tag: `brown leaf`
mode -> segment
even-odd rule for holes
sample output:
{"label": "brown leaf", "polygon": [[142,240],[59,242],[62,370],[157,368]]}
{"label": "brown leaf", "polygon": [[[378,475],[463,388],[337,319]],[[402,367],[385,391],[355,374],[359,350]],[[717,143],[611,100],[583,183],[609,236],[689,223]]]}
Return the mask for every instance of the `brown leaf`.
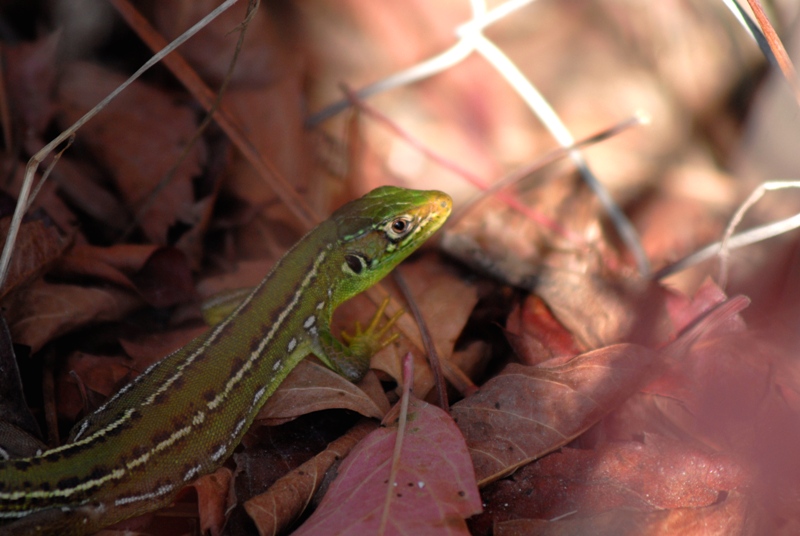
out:
{"label": "brown leaf", "polygon": [[[65,239],[58,230],[48,219],[40,215],[24,219],[16,240],[14,253],[7,277],[0,292],[0,298],[4,297],[16,287],[25,283],[44,273],[56,259],[62,256],[69,244],[69,240]],[[0,220],[0,249],[5,245],[11,218],[7,217]]]}
{"label": "brown leaf", "polygon": [[583,354],[562,365],[550,368],[522,366],[512,363],[498,376],[488,381],[479,392],[455,404],[451,412],[465,437],[471,453],[479,484],[484,485],[512,472],[521,466],[567,443],[587,429],[620,404],[639,388],[654,362],[654,353],[640,346],[629,344],[620,344]]}
{"label": "brown leaf", "polygon": [[[228,70],[237,43],[236,34],[231,32],[245,19],[248,3],[240,3],[225,11],[203,28],[181,48],[181,53],[186,59],[210,85],[216,86],[220,84]],[[269,10],[260,9],[255,12],[252,20],[248,21],[247,33],[231,82],[232,87],[263,87],[273,80],[276,75],[278,47],[282,46],[281,31],[272,18],[276,14]],[[153,23],[167,40],[171,41],[219,5],[214,0],[197,0],[189,2],[181,0],[163,0],[153,5]]]}
{"label": "brown leaf", "polygon": [[[95,355],[79,352],[75,352],[66,358],[63,368],[63,373],[57,380],[58,406],[59,415],[74,422],[88,410],[92,410],[112,395],[131,380],[137,374],[132,370],[130,360],[122,356]],[[87,396],[88,400],[84,400],[83,393]]]}
{"label": "brown leaf", "polygon": [[537,276],[536,290],[557,318],[584,348],[597,348],[624,340],[632,340],[648,344],[661,339],[656,329],[657,321],[662,315],[661,292],[657,289],[650,287],[646,281],[628,275],[602,276],[595,273],[583,273],[571,270],[542,267]]}
{"label": "brown leaf", "polygon": [[[165,184],[160,183],[178,160],[186,142],[190,139],[196,127],[194,113],[187,107],[177,105],[168,94],[140,82],[135,82],[96,117],[82,128],[79,137],[80,142],[86,144],[105,168],[111,170],[117,187],[127,202],[135,211],[149,204],[138,222],[153,243],[168,244],[168,232],[178,221],[190,225],[194,222],[193,206],[195,202],[191,180],[201,173],[201,166],[205,158],[205,148],[202,142],[195,143],[169,182]],[[59,98],[64,124],[71,124],[112,91],[124,80],[123,76],[89,63],[73,63],[66,68],[59,85]]]}
{"label": "brown leaf", "polygon": [[150,256],[159,248],[155,245],[122,244],[106,247],[101,247],[88,244],[77,244],[63,259],[56,268],[56,274],[68,277],[89,277],[107,281],[126,288],[134,289],[135,287],[130,279],[130,275],[142,269]]}
{"label": "brown leaf", "polygon": [[193,280],[186,256],[179,250],[175,248],[159,248],[148,259],[140,271],[133,275],[132,280],[140,293],[147,303],[155,307],[168,307],[189,301],[195,296]]}
{"label": "brown leaf", "polygon": [[[117,197],[112,186],[103,182],[104,173],[94,167],[88,161],[72,158],[72,153],[66,152],[61,158],[53,169],[51,175],[52,183],[58,187],[59,196],[66,200],[80,213],[85,213],[98,224],[92,226],[92,231],[99,232],[104,236],[116,242],[131,223],[131,216],[125,206]],[[48,213],[53,213],[53,209],[48,206]],[[63,225],[61,217],[58,221]]]}
{"label": "brown leaf", "polygon": [[[453,348],[478,300],[477,287],[460,276],[455,269],[439,261],[434,256],[428,256],[417,262],[404,265],[400,270],[402,276],[405,280],[431,332],[440,360],[450,360],[453,353]],[[375,356],[372,361],[372,367],[385,372],[398,381],[402,378],[401,358],[410,350],[415,356],[415,375],[413,392],[423,399],[433,386],[433,378],[430,370],[416,348],[416,340],[412,345],[401,339],[398,343],[391,345]],[[409,326],[409,331],[413,330],[413,335],[417,336],[418,331],[413,325],[413,316],[406,314],[400,320],[398,328]]]}
{"label": "brown leaf", "polygon": [[365,393],[350,381],[326,367],[309,360],[305,359],[293,370],[265,405],[259,413],[257,419],[267,425],[277,425],[310,412],[336,408],[349,409],[367,417],[382,418],[385,412]]}
{"label": "brown leaf", "polygon": [[140,372],[164,356],[180,348],[206,331],[209,327],[201,326],[177,329],[145,335],[134,340],[124,339],[119,341],[126,353],[133,361],[132,368]]}
{"label": "brown leaf", "polygon": [[56,55],[58,50],[59,32],[31,42],[24,42],[12,47],[3,45],[3,54],[5,71],[4,76],[11,102],[11,107],[21,124],[21,130],[29,137],[39,136],[43,133],[52,119],[55,111],[52,95],[56,74]]}
{"label": "brown leaf", "polygon": [[595,450],[565,448],[524,467],[511,478],[497,482],[486,488],[482,494],[489,519],[501,520],[517,517],[553,519],[577,512],[581,516],[592,515],[605,511],[625,508],[640,511],[650,511],[711,506],[727,493],[746,490],[752,482],[752,476],[732,458],[723,454],[710,453],[693,448],[680,441],[647,434],[643,442],[633,441],[608,443]]}
{"label": "brown leaf", "polygon": [[72,330],[94,323],[118,320],[142,305],[142,300],[130,292],[112,288],[95,288],[72,285],[52,284],[40,280],[32,284],[24,294],[18,293],[4,304],[8,309],[9,326],[16,343],[30,345],[35,353],[47,342]]}
{"label": "brown leaf", "polygon": [[192,275],[185,256],[177,248],[146,245],[132,245],[124,244],[105,248],[88,245],[76,246],[64,259],[60,264],[56,273],[67,277],[76,275],[86,277],[98,278],[138,292],[147,303],[155,307],[168,307],[191,300],[195,295]]}
{"label": "brown leaf", "polygon": [[224,291],[228,291],[243,288],[250,288],[255,287],[268,273],[275,261],[243,261],[236,264],[234,268],[222,274],[203,278],[197,285],[197,291],[205,300]]}
{"label": "brown leaf", "polygon": [[4,318],[0,314],[0,426],[4,427],[0,436],[1,446],[7,455],[14,457],[26,457],[35,453],[36,448],[32,448],[41,436],[38,425],[25,400],[17,361],[9,331]]}

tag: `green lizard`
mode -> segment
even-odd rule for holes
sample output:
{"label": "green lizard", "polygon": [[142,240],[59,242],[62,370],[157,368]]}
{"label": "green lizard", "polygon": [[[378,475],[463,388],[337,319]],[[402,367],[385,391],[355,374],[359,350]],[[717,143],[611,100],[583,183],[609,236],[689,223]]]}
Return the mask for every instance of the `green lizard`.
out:
{"label": "green lizard", "polygon": [[367,371],[370,357],[385,344],[384,329],[376,330],[375,323],[345,346],[331,334],[329,324],[335,307],[378,282],[440,227],[451,212],[451,198],[442,192],[381,187],[343,206],[289,250],[257,288],[226,319],[190,343],[156,363],[76,425],[67,444],[31,457],[0,462],[0,520],[14,520],[0,529],[5,534],[87,534],[124,519],[167,505],[183,486],[219,467],[237,446],[261,407],[301,359],[311,352],[331,368],[354,382]]}

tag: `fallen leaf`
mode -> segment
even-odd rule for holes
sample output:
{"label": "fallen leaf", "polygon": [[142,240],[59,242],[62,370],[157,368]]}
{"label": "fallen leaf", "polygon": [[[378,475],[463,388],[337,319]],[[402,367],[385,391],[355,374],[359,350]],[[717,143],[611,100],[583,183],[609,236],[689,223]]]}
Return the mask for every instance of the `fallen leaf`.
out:
{"label": "fallen leaf", "polygon": [[[454,268],[441,262],[417,262],[403,265],[400,271],[433,337],[433,343],[441,360],[451,360],[455,344],[478,300],[477,286],[463,279]],[[402,375],[401,364],[403,356],[410,351],[414,354],[415,359],[413,392],[423,399],[433,387],[433,377],[427,364],[414,345],[401,339],[377,354],[371,362],[371,366],[386,373],[399,382]],[[413,317],[407,314],[400,321],[407,321],[413,324]],[[340,320],[338,326],[344,325]]]}
{"label": "fallen leaf", "polygon": [[327,367],[305,358],[288,376],[258,414],[257,419],[261,424],[272,425],[280,424],[304,414],[327,409],[349,409],[367,417],[380,419],[385,412],[365,393],[351,382]]}
{"label": "fallen leaf", "polygon": [[16,343],[29,345],[33,352],[40,350],[45,343],[61,335],[90,324],[121,319],[134,310],[142,306],[141,298],[130,292],[109,287],[105,288],[82,287],[77,285],[53,284],[38,280],[31,285],[22,296],[13,296],[3,304],[8,310],[9,327]]}
{"label": "fallen leaf", "polygon": [[200,530],[202,534],[220,535],[224,527],[228,505],[236,502],[229,495],[232,491],[233,472],[225,467],[221,467],[213,473],[201,477],[190,485],[197,491],[198,499],[198,508],[200,520]]}
{"label": "fallen leaf", "polygon": [[[370,434],[348,456],[340,468],[338,475],[315,512],[294,534],[298,536],[313,534],[382,534],[386,535],[413,534],[468,534],[463,519],[480,511],[481,505],[468,453],[457,428],[448,415],[438,408],[412,397],[410,402],[408,426],[400,450],[399,468],[395,482],[388,481],[393,460],[397,431],[396,426],[382,428]],[[382,525],[384,513],[386,525]]]}
{"label": "fallen leaf", "polygon": [[[194,38],[189,40],[181,48],[181,53],[186,59],[211,86],[220,85],[227,74],[237,43],[237,28],[245,18],[248,6],[246,2],[232,6],[200,30]],[[274,79],[280,47],[286,47],[280,38],[281,30],[274,11],[261,9],[254,12],[252,19],[248,21],[247,33],[230,83],[231,87],[263,87]],[[215,0],[197,0],[189,2],[182,0],[162,0],[152,6],[153,25],[170,42],[218,6]]]}
{"label": "fallen leaf", "polygon": [[41,436],[38,424],[26,403],[19,371],[10,334],[4,318],[0,314],[0,423],[4,428],[0,436],[5,456],[16,457],[26,457],[34,453],[36,449],[32,447]]}
{"label": "fallen leaf", "polygon": [[[196,128],[194,112],[188,107],[179,105],[165,92],[138,81],[132,84],[81,130],[79,140],[88,147],[105,168],[113,171],[112,176],[127,205],[137,210],[145,209],[137,224],[142,227],[150,241],[163,245],[174,243],[177,237],[168,236],[171,229],[179,222],[190,226],[195,223],[192,178],[201,174],[201,167],[205,159],[205,147],[202,141],[195,142],[167,184],[160,183],[176,163]],[[85,113],[124,81],[124,76],[89,63],[74,63],[66,66],[58,88],[58,101],[63,116],[62,123],[71,124]]]}
{"label": "fallen leaf", "polygon": [[508,316],[505,333],[508,340],[523,365],[534,365],[554,357],[571,357],[579,354],[589,349],[582,348],[571,334],[552,314],[542,299],[535,295],[529,295],[522,305],[517,305]]}
{"label": "fallen leaf", "polygon": [[55,273],[64,277],[95,278],[119,285],[125,288],[134,289],[135,285],[130,279],[130,275],[142,269],[150,256],[159,248],[155,245],[122,244],[106,247],[101,247],[88,244],[78,244],[68,252],[56,268]]}
{"label": "fallen leaf", "polygon": [[169,307],[189,301],[195,297],[195,292],[193,280],[186,256],[179,249],[168,247],[157,249],[147,260],[144,266],[131,277],[138,291],[149,305],[159,308]]}
{"label": "fallen leaf", "polygon": [[499,375],[491,379],[475,394],[452,406],[452,415],[464,435],[472,457],[478,482],[482,485],[507,475],[523,465],[564,445],[586,430],[639,389],[654,362],[653,352],[641,346],[630,344],[619,344],[580,355],[562,365],[551,368],[526,366],[511,364]]}
{"label": "fallen leaf", "polygon": [[733,491],[746,491],[752,483],[752,475],[731,457],[720,453],[711,453],[690,447],[682,441],[646,434],[643,441],[611,442],[593,450],[565,448],[526,466],[509,478],[494,483],[483,490],[482,495],[486,511],[473,522],[479,526],[483,517],[494,522],[521,517],[543,519],[554,519],[573,516],[583,517],[619,509],[646,512],[685,508],[701,508],[713,505]]}
{"label": "fallen leaf", "polygon": [[53,102],[52,97],[57,72],[56,59],[58,53],[59,33],[56,32],[35,41],[22,42],[14,46],[3,45],[4,71],[4,80],[7,85],[11,108],[20,124],[20,129],[28,139],[42,135],[52,119],[56,108]]}
{"label": "fallen leaf", "polygon": [[177,329],[161,332],[147,334],[135,339],[121,339],[119,342],[127,354],[133,361],[131,368],[139,372],[144,371],[147,367],[165,356],[189,343],[193,339],[203,334],[209,328],[206,326],[200,326]]}
{"label": "fallen leaf", "polygon": [[80,417],[85,415],[87,409],[91,411],[104,402],[137,375],[131,370],[131,362],[123,356],[105,355],[96,355],[80,352],[75,352],[67,357],[62,368],[63,373],[56,378],[57,396],[57,405],[60,416],[74,422]]}
{"label": "fallen leaf", "polygon": [[279,533],[298,517],[311,501],[314,495],[324,481],[326,473],[333,464],[345,458],[352,449],[369,433],[379,426],[372,421],[363,420],[343,436],[335,440],[322,452],[278,480],[264,493],[249,499],[244,505],[248,514],[256,525],[260,535],[270,535]]}
{"label": "fallen leaf", "polygon": [[[24,219],[15,243],[15,250],[9,266],[9,272],[0,292],[1,299],[17,287],[36,278],[50,268],[53,263],[63,255],[69,245],[69,241],[63,236],[47,217],[40,213]],[[10,226],[11,217],[5,217],[0,222],[0,249],[4,247]]]}

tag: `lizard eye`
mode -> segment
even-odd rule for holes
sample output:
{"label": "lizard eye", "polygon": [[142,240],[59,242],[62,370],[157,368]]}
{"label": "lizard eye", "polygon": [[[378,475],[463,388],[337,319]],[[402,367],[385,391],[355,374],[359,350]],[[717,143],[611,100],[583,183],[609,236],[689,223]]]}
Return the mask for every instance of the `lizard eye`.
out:
{"label": "lizard eye", "polygon": [[389,239],[395,241],[399,240],[409,233],[413,228],[413,219],[408,216],[401,216],[390,221],[385,229]]}
{"label": "lizard eye", "polygon": [[398,219],[392,222],[392,230],[398,234],[402,233],[406,230],[407,226],[408,225],[406,221],[401,219]]}

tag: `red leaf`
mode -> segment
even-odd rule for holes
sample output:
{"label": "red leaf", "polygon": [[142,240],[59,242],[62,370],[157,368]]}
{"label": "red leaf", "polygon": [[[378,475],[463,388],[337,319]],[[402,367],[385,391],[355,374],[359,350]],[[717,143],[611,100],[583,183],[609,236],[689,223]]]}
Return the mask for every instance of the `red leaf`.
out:
{"label": "red leaf", "polygon": [[517,355],[524,364],[534,365],[553,357],[572,357],[588,349],[581,348],[576,340],[554,316],[545,303],[537,295],[529,295],[522,306],[517,306],[508,317],[506,325],[506,337]]}
{"label": "red leaf", "polygon": [[[319,534],[324,527],[324,534],[383,534],[387,535],[468,534],[463,519],[480,511],[481,505],[468,453],[458,429],[446,413],[432,405],[412,398],[409,410],[409,427],[405,432],[396,481],[390,484],[388,480],[392,464],[397,430],[395,426],[379,429],[362,441],[344,461],[338,477],[331,486],[319,507],[295,535]],[[387,522],[382,533],[380,529],[384,509],[388,509]]]}

